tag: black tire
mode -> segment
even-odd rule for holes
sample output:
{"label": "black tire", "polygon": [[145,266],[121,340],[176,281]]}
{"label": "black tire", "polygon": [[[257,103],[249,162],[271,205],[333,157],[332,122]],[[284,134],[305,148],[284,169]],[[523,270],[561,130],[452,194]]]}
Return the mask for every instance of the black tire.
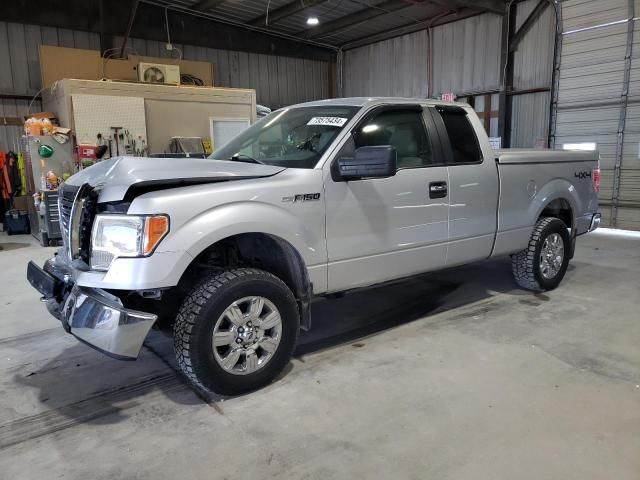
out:
{"label": "black tire", "polygon": [[46,247],[50,246],[49,245],[49,238],[47,233],[45,232],[41,232],[41,246]]}
{"label": "black tire", "polygon": [[[566,272],[570,258],[572,240],[567,227],[562,220],[551,217],[544,217],[539,220],[533,230],[527,249],[512,255],[512,271],[517,284],[523,288],[535,291],[545,291],[555,289],[562,280]],[[553,278],[546,278],[542,273],[540,266],[541,252],[545,239],[554,233],[559,234],[564,244],[564,253],[561,266]]]}
{"label": "black tire", "polygon": [[[272,382],[284,368],[291,358],[296,343],[300,321],[296,300],[288,287],[279,279],[270,273],[256,269],[243,268],[230,270],[212,275],[193,289],[183,302],[179,310],[174,326],[174,344],[177,362],[187,379],[200,389],[225,395],[237,395],[258,389]],[[229,306],[239,298],[260,295],[272,302],[279,311],[282,323],[282,328],[280,341],[269,362],[255,372],[244,375],[237,375],[227,372],[219,365],[214,356],[212,341],[215,323]]]}

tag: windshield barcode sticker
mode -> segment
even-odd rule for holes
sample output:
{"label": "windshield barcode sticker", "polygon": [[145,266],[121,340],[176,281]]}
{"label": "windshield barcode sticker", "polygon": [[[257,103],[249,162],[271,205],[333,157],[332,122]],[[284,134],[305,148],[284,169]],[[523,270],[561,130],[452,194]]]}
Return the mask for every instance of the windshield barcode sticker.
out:
{"label": "windshield barcode sticker", "polygon": [[336,117],[312,117],[306,125],[323,125],[341,127],[347,122],[348,118]]}

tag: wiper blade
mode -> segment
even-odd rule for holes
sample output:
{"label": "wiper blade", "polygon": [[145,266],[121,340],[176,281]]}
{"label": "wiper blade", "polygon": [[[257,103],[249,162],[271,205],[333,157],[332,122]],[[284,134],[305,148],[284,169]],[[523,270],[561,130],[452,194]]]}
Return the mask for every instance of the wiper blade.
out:
{"label": "wiper blade", "polygon": [[234,154],[231,158],[232,159],[229,160],[247,163],[264,164],[258,160],[246,155],[242,154]]}

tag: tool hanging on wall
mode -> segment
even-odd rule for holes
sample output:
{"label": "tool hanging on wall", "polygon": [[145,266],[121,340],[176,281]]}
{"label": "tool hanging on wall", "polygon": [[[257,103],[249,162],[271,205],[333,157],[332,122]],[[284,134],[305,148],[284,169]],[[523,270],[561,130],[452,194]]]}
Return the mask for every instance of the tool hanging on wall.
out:
{"label": "tool hanging on wall", "polygon": [[143,156],[142,147],[142,135],[138,135],[137,139],[135,141],[135,146],[136,156],[140,157]]}
{"label": "tool hanging on wall", "polygon": [[125,153],[129,155],[135,154],[134,153],[134,147],[133,143],[132,138],[129,131],[125,129],[125,136],[126,140],[125,147]]}
{"label": "tool hanging on wall", "polygon": [[123,129],[123,127],[110,127],[110,128],[114,133],[113,138],[114,136],[116,151],[116,156],[120,156],[119,148],[119,144],[118,140],[121,135],[120,133],[119,135],[119,131]]}

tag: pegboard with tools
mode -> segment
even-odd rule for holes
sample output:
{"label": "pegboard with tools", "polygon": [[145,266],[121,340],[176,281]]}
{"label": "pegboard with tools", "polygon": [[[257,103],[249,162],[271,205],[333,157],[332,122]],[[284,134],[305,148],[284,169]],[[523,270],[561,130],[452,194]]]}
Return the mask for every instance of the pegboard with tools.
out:
{"label": "pegboard with tools", "polygon": [[148,155],[149,151],[147,141],[146,122],[144,98],[139,97],[103,95],[96,95],[75,94],[72,96],[73,112],[77,145],[95,145],[104,158],[127,155],[143,156]]}

